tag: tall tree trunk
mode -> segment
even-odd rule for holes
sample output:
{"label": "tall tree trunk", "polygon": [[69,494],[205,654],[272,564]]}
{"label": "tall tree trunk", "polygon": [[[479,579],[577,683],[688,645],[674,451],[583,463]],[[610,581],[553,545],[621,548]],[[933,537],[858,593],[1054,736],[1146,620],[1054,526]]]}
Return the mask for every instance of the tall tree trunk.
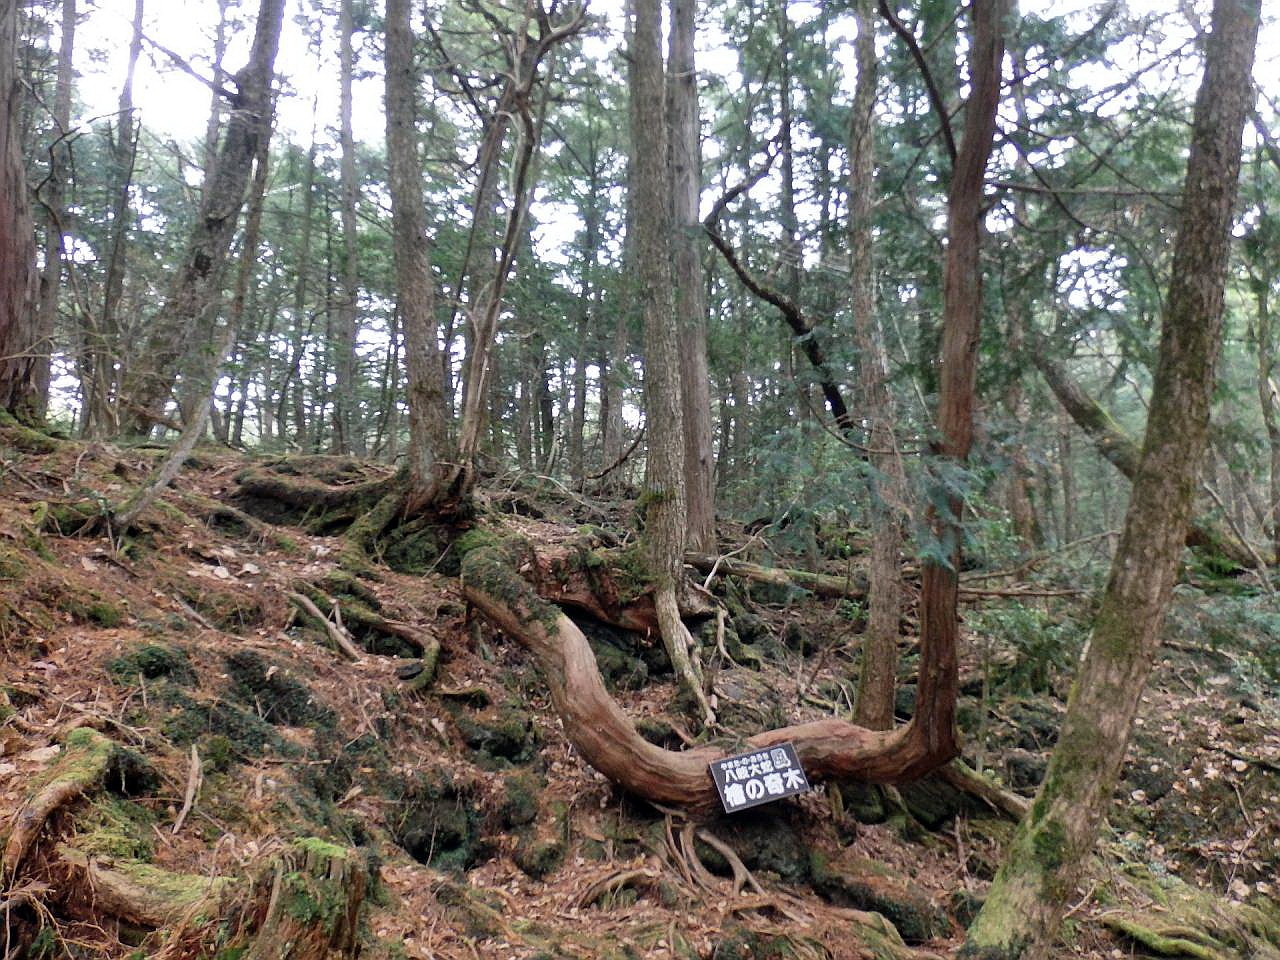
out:
{"label": "tall tree trunk", "polygon": [[335,319],[334,363],[335,379],[333,421],[334,432],[333,445],[335,452],[344,455],[365,452],[358,415],[356,342],[359,281],[359,264],[357,246],[357,207],[359,188],[356,173],[355,143],[352,127],[352,81],[354,68],[352,0],[341,0],[339,23],[340,45],[340,105],[342,260],[341,285]]}
{"label": "tall tree trunk", "polygon": [[1122,534],[1090,640],[1073,687],[1061,733],[1033,807],[1017,831],[981,911],[970,928],[963,954],[1009,960],[1045,953],[1091,853],[1123,760],[1135,714],[1158,648],[1164,616],[1176,578],[1205,447],[1221,335],[1233,209],[1240,166],[1242,131],[1253,89],[1250,76],[1260,18],[1260,0],[1215,0],[1211,33],[1206,46],[1204,77],[1196,103],[1191,145],[1146,435]]}
{"label": "tall tree trunk", "polygon": [[646,488],[644,499],[644,543],[655,584],[655,602],[662,638],[683,690],[693,698],[707,724],[715,720],[704,691],[693,639],[680,618],[676,599],[677,585],[683,576],[686,512],[683,424],[678,335],[672,295],[670,253],[671,220],[665,90],[661,45],[661,0],[636,0],[631,52],[632,72],[632,142],[635,181],[634,210],[636,285],[643,320],[645,355],[644,387],[647,430]]}
{"label": "tall tree trunk", "polygon": [[123,297],[128,258],[127,241],[132,219],[130,192],[137,149],[137,127],[133,113],[133,83],[142,43],[144,0],[136,0],[126,72],[119,97],[116,131],[110,155],[112,206],[102,310],[96,322],[90,313],[84,317],[85,323],[81,380],[85,407],[82,419],[82,435],[97,438],[119,433],[121,416],[119,388],[122,371],[117,372],[115,360],[119,357],[124,365],[119,334],[119,310]]}
{"label": "tall tree trunk", "polygon": [[1280,369],[1277,365],[1277,335],[1270,307],[1269,280],[1262,280],[1255,285],[1257,309],[1257,389],[1270,450],[1269,475],[1269,503],[1266,515],[1273,544],[1274,562],[1280,565],[1280,408]]}
{"label": "tall tree trunk", "polygon": [[439,355],[430,259],[431,253],[423,194],[422,170],[416,124],[418,72],[414,55],[409,0],[387,0],[386,17],[385,93],[389,176],[397,299],[404,335],[410,432],[408,458],[411,481],[420,496],[430,500],[447,471],[451,453],[444,397],[444,374]]}
{"label": "tall tree trunk", "polygon": [[901,552],[905,537],[906,482],[901,459],[895,449],[894,404],[888,383],[888,357],[876,315],[873,222],[875,200],[876,58],[872,0],[858,0],[855,4],[857,81],[850,124],[849,231],[851,304],[865,419],[870,422],[871,463],[877,478],[872,481],[872,541],[867,624],[864,634],[855,719],[858,724],[877,731],[893,727],[897,656],[903,593]]}
{"label": "tall tree trunk", "polygon": [[668,90],[670,141],[670,168],[673,215],[671,238],[676,313],[679,339],[679,359],[684,431],[684,468],[686,495],[686,536],[689,549],[713,552],[716,546],[710,384],[707,356],[707,310],[702,263],[703,236],[698,209],[701,187],[700,119],[694,46],[697,0],[671,0],[671,27],[669,39]]}
{"label": "tall tree trunk", "polygon": [[137,370],[127,392],[142,412],[135,421],[138,428],[150,426],[148,419],[160,415],[181,363],[198,383],[199,373],[222,358],[211,358],[214,311],[223,286],[226,264],[260,142],[270,135],[274,65],[283,17],[284,0],[260,0],[257,26],[248,64],[232,78],[236,89],[216,162],[203,188],[200,209],[151,336],[147,339],[145,369]]}
{"label": "tall tree trunk", "polygon": [[47,408],[51,371],[51,360],[59,307],[63,266],[67,176],[70,168],[70,121],[77,8],[75,0],[62,0],[60,48],[53,109],[54,131],[58,139],[49,149],[49,171],[40,198],[46,214],[45,261],[40,280],[37,325],[35,385],[38,418],[43,419]]}
{"label": "tall tree trunk", "polygon": [[[982,309],[982,278],[980,257],[984,210],[983,187],[995,133],[1007,9],[1005,0],[973,0],[970,63],[971,91],[964,108],[964,130],[953,167],[948,200],[948,242],[944,272],[944,299],[937,429],[939,438],[934,449],[941,470],[964,468],[973,441],[977,351]],[[942,507],[930,508],[930,532],[937,542],[936,554],[923,562],[920,603],[921,641],[940,652],[934,670],[921,670],[918,687],[919,702],[933,705],[930,724],[912,728],[927,741],[932,754],[958,753],[954,725],[954,710],[958,684],[957,648],[958,642],[958,575],[961,565],[961,528],[964,503],[956,494],[946,493]]]}
{"label": "tall tree trunk", "polygon": [[34,306],[36,276],[34,258],[34,230],[27,199],[28,193],[19,134],[21,90],[16,73],[20,0],[0,0],[0,412],[27,422],[35,422],[40,408],[35,355],[37,351]]}

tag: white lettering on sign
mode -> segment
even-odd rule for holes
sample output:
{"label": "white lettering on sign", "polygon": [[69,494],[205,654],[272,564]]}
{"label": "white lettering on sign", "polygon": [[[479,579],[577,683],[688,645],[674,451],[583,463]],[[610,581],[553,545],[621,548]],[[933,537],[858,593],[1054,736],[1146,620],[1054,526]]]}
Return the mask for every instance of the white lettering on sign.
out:
{"label": "white lettering on sign", "polygon": [[709,768],[726,812],[734,812],[807,791],[809,786],[793,746],[789,743],[721,759],[710,763]]}

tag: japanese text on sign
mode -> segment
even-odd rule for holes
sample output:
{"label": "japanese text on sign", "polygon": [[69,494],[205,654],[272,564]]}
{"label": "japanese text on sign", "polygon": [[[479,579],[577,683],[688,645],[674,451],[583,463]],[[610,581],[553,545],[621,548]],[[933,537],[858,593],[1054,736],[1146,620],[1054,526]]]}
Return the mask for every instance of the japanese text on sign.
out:
{"label": "japanese text on sign", "polygon": [[725,810],[731,813],[797,794],[807,792],[810,788],[792,744],[786,743],[780,745],[714,761],[708,765]]}

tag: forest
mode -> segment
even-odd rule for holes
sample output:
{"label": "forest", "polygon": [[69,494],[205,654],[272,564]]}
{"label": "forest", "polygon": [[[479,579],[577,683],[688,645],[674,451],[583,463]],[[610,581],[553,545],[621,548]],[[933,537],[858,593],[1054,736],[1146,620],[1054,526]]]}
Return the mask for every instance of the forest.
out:
{"label": "forest", "polygon": [[1171,957],[1280,960],[1280,190],[1280,27],[1257,0],[841,0],[0,0],[0,898],[4,960],[634,959],[891,960]]}

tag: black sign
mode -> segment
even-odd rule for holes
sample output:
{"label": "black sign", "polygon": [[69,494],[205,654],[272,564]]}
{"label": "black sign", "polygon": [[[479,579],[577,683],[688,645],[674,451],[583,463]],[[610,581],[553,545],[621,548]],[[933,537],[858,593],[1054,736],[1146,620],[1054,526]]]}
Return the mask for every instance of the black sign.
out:
{"label": "black sign", "polygon": [[789,742],[775,746],[717,760],[708,765],[726,813],[732,813],[790,796],[807,792],[810,788],[793,745]]}

